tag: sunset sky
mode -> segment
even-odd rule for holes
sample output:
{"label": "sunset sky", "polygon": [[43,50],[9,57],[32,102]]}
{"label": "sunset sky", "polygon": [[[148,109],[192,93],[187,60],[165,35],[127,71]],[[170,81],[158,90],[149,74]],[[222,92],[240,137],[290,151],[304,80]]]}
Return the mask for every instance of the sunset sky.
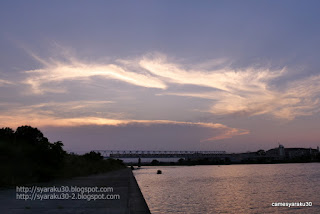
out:
{"label": "sunset sky", "polygon": [[255,151],[277,147],[279,142],[286,147],[316,147],[320,145],[320,1],[295,1],[291,0],[273,1],[139,1],[0,1],[0,126],[15,128],[22,125],[30,125],[39,128],[51,142],[62,140],[65,150],[77,152],[101,149],[144,150],[223,150],[229,152]]}

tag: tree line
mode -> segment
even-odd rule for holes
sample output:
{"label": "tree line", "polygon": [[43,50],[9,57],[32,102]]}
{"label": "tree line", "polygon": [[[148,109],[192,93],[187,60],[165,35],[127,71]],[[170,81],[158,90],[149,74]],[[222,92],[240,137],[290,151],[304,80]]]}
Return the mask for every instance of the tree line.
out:
{"label": "tree line", "polygon": [[92,174],[104,172],[125,167],[122,161],[112,159],[104,160],[101,154],[92,151],[83,155],[79,155],[71,153],[67,153],[63,148],[63,143],[59,141],[51,143],[43,134],[39,129],[29,126],[21,126],[14,130],[8,127],[2,128],[0,130],[0,186],[13,186],[21,184],[46,181],[58,178],[65,178]]}

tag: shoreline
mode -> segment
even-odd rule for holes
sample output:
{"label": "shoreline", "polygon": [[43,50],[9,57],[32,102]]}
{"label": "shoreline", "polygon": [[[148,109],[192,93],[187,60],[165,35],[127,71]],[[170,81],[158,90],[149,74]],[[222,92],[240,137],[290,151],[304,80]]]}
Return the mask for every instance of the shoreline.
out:
{"label": "shoreline", "polygon": [[[141,163],[141,166],[179,166],[218,166],[237,165],[267,165],[286,164],[301,164],[316,163],[320,163],[319,161],[313,161],[311,162],[282,162],[264,163],[237,163],[223,164],[225,163],[217,164],[179,164],[170,164],[170,162],[160,162],[159,164],[155,165],[143,163]],[[134,170],[138,169],[138,164],[136,163],[125,163],[127,166],[128,168],[131,165],[135,167]]]}

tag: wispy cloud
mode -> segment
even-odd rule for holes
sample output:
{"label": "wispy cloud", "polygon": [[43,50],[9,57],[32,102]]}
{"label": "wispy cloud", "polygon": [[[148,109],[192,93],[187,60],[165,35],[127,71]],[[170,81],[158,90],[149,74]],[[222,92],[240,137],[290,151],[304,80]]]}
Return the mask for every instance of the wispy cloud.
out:
{"label": "wispy cloud", "polygon": [[290,83],[286,88],[280,89],[272,85],[272,81],[284,76],[286,72],[285,68],[278,70],[272,70],[264,68],[231,69],[230,67],[214,70],[203,70],[183,69],[182,65],[167,62],[166,58],[161,56],[153,58],[143,58],[140,62],[141,67],[156,75],[166,78],[168,82],[180,84],[190,84],[212,88],[211,92],[206,92],[202,93],[196,92],[172,92],[168,91],[162,94],[170,95],[196,97],[212,100],[212,107],[208,111],[216,115],[230,115],[249,116],[267,114],[273,115],[274,117],[287,119],[291,120],[298,116],[307,115],[311,115],[317,111],[320,107],[319,103],[320,89],[319,83],[320,75],[316,76],[310,77]]}
{"label": "wispy cloud", "polygon": [[120,112],[109,112],[104,110],[109,108],[108,107],[116,103],[114,101],[94,100],[81,100],[79,101],[72,101],[58,102],[52,101],[44,103],[39,103],[31,105],[28,105],[20,103],[12,103],[8,102],[4,103],[0,103],[0,107],[7,110],[2,110],[1,114],[4,119],[1,121],[10,124],[14,124],[18,125],[24,123],[32,122],[32,124],[36,125],[36,120],[40,125],[45,124],[51,124],[47,121],[53,121],[59,118],[88,117],[110,117],[122,119],[126,116]]}
{"label": "wispy cloud", "polygon": [[62,61],[50,59],[50,60],[41,59],[41,58],[33,54],[33,57],[42,64],[43,68],[32,70],[24,71],[29,76],[25,79],[24,83],[29,84],[32,88],[33,92],[41,94],[47,92],[53,92],[57,93],[66,91],[60,88],[56,88],[50,87],[45,84],[52,83],[57,83],[62,82],[68,80],[78,80],[90,81],[90,77],[98,76],[103,77],[107,79],[114,79],[118,80],[134,85],[150,88],[154,88],[165,89],[166,85],[160,80],[146,73],[140,73],[128,71],[124,68],[114,64],[109,64],[85,63],[70,57],[69,59]]}
{"label": "wispy cloud", "polygon": [[[0,121],[5,121],[5,125],[0,123],[1,126],[17,127],[23,125],[21,124],[31,125],[39,127],[67,127],[90,126],[94,125],[95,126],[143,126],[168,125],[191,127],[199,127],[211,129],[215,135],[207,139],[199,139],[202,141],[211,141],[223,139],[231,138],[235,136],[249,134],[249,130],[240,129],[229,127],[225,125],[217,123],[211,123],[189,122],[166,120],[141,120],[119,119],[115,119],[99,117],[61,117],[53,115],[51,111],[41,110],[43,111],[34,111],[34,109],[38,109],[45,106],[51,106],[46,104],[41,104],[39,105],[26,107],[16,108],[16,110],[12,110],[7,112],[0,115]],[[14,114],[16,116],[11,116]]]}
{"label": "wispy cloud", "polygon": [[[42,68],[26,71],[27,77],[23,82],[31,86],[33,93],[42,94],[48,92],[60,93],[66,90],[60,85],[53,85],[65,81],[69,81],[89,83],[95,75],[108,79],[115,79],[129,84],[147,88],[161,89],[161,95],[167,95],[196,97],[210,100],[212,103],[211,108],[202,110],[217,115],[235,115],[239,116],[272,115],[273,117],[287,119],[291,120],[299,116],[312,115],[320,109],[319,99],[320,89],[319,83],[320,75],[294,81],[281,87],[273,84],[273,81],[286,76],[289,72],[285,67],[277,70],[263,67],[258,67],[241,68],[237,69],[231,68],[226,59],[222,59],[196,65],[186,65],[170,62],[165,55],[157,54],[151,54],[132,60],[117,59],[110,63],[101,64],[92,62],[88,63],[77,59],[68,53],[63,56],[64,60],[51,59],[45,60],[31,53],[34,58],[42,64]],[[172,85],[193,85],[206,88],[206,92],[187,91],[174,91]],[[148,108],[148,102],[146,101],[146,108]]]}
{"label": "wispy cloud", "polygon": [[272,71],[268,69],[257,69],[251,68],[244,70],[234,70],[227,67],[222,69],[212,70],[205,70],[183,69],[183,66],[172,63],[167,62],[165,57],[157,57],[155,58],[143,58],[140,62],[141,67],[147,70],[156,75],[167,78],[167,81],[182,84],[189,84],[209,87],[225,91],[231,93],[235,91],[246,93],[247,92],[255,92],[258,90],[262,90],[266,89],[267,85],[267,81],[280,76],[284,73],[285,69],[280,70]]}
{"label": "wispy cloud", "polygon": [[15,84],[14,83],[10,81],[2,79],[0,79],[0,86],[7,86]]}

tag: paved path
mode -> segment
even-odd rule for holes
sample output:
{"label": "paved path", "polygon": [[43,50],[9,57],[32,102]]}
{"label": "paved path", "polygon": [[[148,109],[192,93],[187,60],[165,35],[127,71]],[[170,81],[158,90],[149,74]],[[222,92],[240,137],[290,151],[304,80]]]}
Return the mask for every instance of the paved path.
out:
{"label": "paved path", "polygon": [[107,200],[98,200],[94,201],[80,200],[42,200],[44,201],[36,200],[17,200],[16,189],[6,189],[0,191],[0,213],[5,214],[53,214],[57,213],[66,214],[121,214],[150,214],[150,212],[135,179],[131,170],[127,168],[107,173],[85,177],[80,177],[52,182],[37,184],[37,186],[47,187],[52,186],[60,187],[61,186],[73,186],[84,187],[88,186],[109,187],[113,187],[113,192],[104,194],[119,194],[121,199]]}

